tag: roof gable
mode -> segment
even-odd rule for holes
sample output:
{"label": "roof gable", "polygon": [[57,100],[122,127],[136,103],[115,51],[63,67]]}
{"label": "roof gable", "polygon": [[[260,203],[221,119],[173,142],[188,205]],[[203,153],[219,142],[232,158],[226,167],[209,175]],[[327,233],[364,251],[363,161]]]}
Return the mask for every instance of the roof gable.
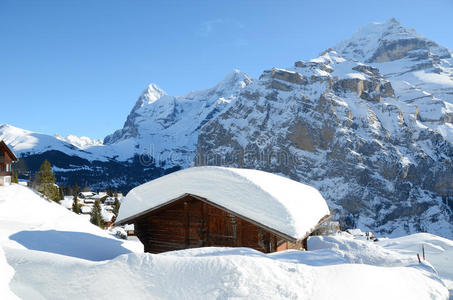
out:
{"label": "roof gable", "polygon": [[255,222],[295,239],[302,239],[317,226],[320,220],[330,214],[327,204],[319,192],[314,188],[286,178],[281,176],[261,171],[255,170],[215,167],[195,167],[172,173],[137,187],[129,192],[121,207],[117,223],[123,223],[157,207],[161,207],[186,194],[190,194],[206,199],[210,202]]}
{"label": "roof gable", "polygon": [[16,156],[12,151],[6,144],[3,140],[0,140],[0,152],[6,152],[12,161],[16,161],[18,160]]}

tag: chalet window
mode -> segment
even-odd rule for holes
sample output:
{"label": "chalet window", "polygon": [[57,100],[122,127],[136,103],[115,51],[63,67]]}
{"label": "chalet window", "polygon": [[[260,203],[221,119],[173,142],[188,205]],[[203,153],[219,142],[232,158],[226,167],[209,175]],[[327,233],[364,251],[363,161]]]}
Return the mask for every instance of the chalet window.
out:
{"label": "chalet window", "polygon": [[6,164],[6,170],[5,171],[7,172],[11,172],[11,165],[10,164]]}
{"label": "chalet window", "polygon": [[4,158],[4,153],[2,152],[0,152],[0,158]]}

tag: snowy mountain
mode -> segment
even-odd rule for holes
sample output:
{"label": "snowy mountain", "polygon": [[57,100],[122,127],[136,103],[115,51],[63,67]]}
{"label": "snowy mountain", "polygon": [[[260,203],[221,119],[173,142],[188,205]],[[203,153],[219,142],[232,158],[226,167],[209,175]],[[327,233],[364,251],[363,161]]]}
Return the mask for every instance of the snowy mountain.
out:
{"label": "snowy mountain", "polygon": [[99,146],[103,145],[103,140],[101,139],[96,140],[85,136],[79,137],[73,135],[69,135],[65,137],[59,136],[61,135],[56,134],[55,137],[60,140],[66,142],[75,146],[80,149],[85,149],[94,146]]}
{"label": "snowy mountain", "polygon": [[198,132],[203,125],[223,111],[252,80],[244,73],[234,70],[213,88],[200,91],[195,91],[179,97],[169,96],[155,84],[151,84],[141,95],[127,118],[123,128],[108,136],[103,141],[82,137],[69,136],[65,138],[58,135],[52,136],[28,131],[5,124],[0,126],[0,137],[21,157],[27,168],[33,172],[37,172],[43,160],[48,159],[54,167],[59,183],[68,184],[90,185],[94,189],[103,189],[107,186],[113,186],[125,192],[140,184],[182,167],[188,167],[193,163],[197,144]]}
{"label": "snowy mountain", "polygon": [[204,126],[199,133],[196,164],[256,168],[285,175],[318,188],[328,201],[335,218],[341,220],[344,225],[369,229],[384,234],[402,235],[408,232],[427,231],[453,238],[453,117],[453,88],[451,51],[430,41],[392,19],[383,23],[374,23],[360,30],[349,39],[326,51],[316,58],[308,61],[299,61],[289,68],[274,68],[263,73],[259,79],[245,88],[234,103],[224,112]]}
{"label": "snowy mountain", "polygon": [[78,147],[67,139],[59,137],[58,135],[54,136],[46,135],[22,129],[6,124],[0,124],[0,140],[4,140],[18,156],[27,156],[53,150],[62,152],[72,156],[77,156],[85,158],[91,158],[90,153],[84,152],[82,147]]}
{"label": "snowy mountain", "polygon": [[133,146],[130,153],[147,154],[151,156],[160,164],[170,167],[176,166],[187,167],[192,164],[196,150],[198,132],[203,125],[223,111],[238,96],[239,92],[253,81],[244,73],[236,70],[226,76],[226,77],[214,87],[206,90],[191,92],[183,96],[177,97],[168,95],[155,84],[151,84],[142,94],[128,116],[123,128],[104,138],[105,145],[117,145],[128,143]]}

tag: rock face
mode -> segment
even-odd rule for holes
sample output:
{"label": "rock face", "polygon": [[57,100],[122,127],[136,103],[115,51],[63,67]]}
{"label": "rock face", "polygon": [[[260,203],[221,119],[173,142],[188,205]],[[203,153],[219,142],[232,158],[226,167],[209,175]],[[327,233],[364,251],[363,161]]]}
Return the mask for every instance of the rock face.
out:
{"label": "rock face", "polygon": [[317,187],[328,201],[335,218],[341,221],[344,226],[357,226],[384,234],[396,235],[419,231],[427,231],[453,238],[453,126],[451,119],[453,108],[453,62],[449,51],[405,28],[393,19],[385,23],[372,24],[351,38],[313,60],[296,62],[294,68],[265,70],[260,78],[245,88],[233,104],[203,127],[199,134],[196,165],[220,165],[260,169],[286,175],[291,178]]}

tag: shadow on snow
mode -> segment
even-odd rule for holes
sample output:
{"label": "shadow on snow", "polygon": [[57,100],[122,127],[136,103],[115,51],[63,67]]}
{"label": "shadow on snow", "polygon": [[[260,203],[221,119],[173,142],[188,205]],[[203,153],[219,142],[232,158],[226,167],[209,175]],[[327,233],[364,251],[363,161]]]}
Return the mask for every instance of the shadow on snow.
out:
{"label": "shadow on snow", "polygon": [[67,231],[48,230],[46,231],[21,231],[14,234],[8,238],[15,241],[27,248],[27,249],[47,252],[84,259],[94,261],[99,261],[112,259],[120,255],[125,254],[132,253],[131,251],[123,247],[121,241],[92,234],[88,233]]}

